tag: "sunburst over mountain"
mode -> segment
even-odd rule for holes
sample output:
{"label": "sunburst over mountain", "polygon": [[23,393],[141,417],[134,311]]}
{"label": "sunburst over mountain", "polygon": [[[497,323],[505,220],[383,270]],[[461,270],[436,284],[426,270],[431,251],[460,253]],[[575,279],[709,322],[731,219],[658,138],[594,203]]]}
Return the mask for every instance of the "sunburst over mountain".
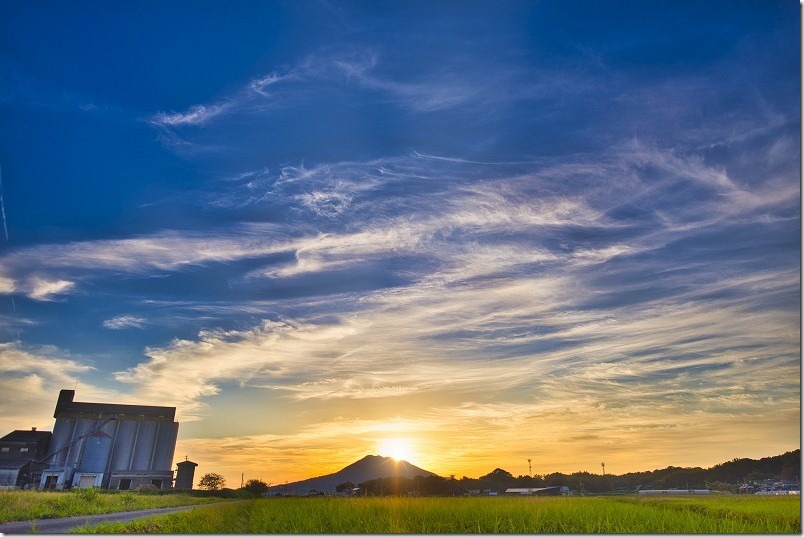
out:
{"label": "sunburst over mountain", "polygon": [[304,494],[314,490],[321,492],[335,492],[335,488],[341,483],[350,482],[357,484],[374,479],[397,476],[411,479],[418,475],[424,476],[437,475],[432,472],[420,468],[406,461],[377,455],[369,455],[345,467],[338,472],[287,484],[287,488],[297,494]]}

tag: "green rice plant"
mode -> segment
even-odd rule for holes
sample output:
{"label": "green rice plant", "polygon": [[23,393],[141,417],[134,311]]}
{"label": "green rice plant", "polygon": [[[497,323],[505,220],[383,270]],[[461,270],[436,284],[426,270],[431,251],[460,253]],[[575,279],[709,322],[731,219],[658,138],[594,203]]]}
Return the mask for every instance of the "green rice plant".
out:
{"label": "green rice plant", "polygon": [[129,532],[182,533],[479,533],[800,533],[800,504],[797,498],[776,498],[736,499],[731,497],[679,498],[598,497],[546,498],[316,498],[273,498],[207,507],[126,524],[104,525],[82,529],[82,532],[111,533]]}
{"label": "green rice plant", "polygon": [[799,496],[724,495],[726,496],[703,497],[687,496],[630,499],[621,501],[636,501],[642,503],[648,503],[654,507],[672,510],[684,513],[696,512],[715,518],[730,518],[778,529],[785,532],[801,532],[800,513],[801,505]]}

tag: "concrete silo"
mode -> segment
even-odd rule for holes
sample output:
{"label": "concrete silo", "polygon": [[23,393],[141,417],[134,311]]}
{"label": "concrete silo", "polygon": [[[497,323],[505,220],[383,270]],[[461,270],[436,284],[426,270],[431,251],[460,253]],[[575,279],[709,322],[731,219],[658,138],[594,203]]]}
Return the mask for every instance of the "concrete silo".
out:
{"label": "concrete silo", "polygon": [[87,488],[88,487],[101,487],[104,474],[107,468],[110,454],[112,437],[108,434],[100,430],[95,430],[84,437],[82,442],[83,444],[79,463],[74,473],[72,483],[73,487]]}
{"label": "concrete silo", "polygon": [[61,390],[54,414],[56,422],[51,443],[51,451],[45,460],[50,466],[42,473],[41,488],[62,488],[95,486],[114,489],[133,489],[141,485],[153,485],[159,488],[171,488],[173,475],[172,462],[179,424],[175,422],[175,407],[74,402],[74,390]]}

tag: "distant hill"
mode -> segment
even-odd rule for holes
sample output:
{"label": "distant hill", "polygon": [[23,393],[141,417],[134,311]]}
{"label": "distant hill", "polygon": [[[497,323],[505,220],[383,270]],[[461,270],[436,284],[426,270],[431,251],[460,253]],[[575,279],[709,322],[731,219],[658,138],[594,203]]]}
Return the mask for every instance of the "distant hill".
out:
{"label": "distant hill", "polygon": [[503,491],[507,488],[520,487],[566,486],[574,490],[590,492],[634,491],[640,488],[652,489],[689,488],[705,488],[724,491],[737,492],[740,484],[748,482],[771,480],[798,483],[801,475],[800,448],[777,456],[767,457],[757,460],[745,458],[736,458],[707,469],[699,467],[687,467],[683,468],[670,466],[663,469],[622,474],[594,474],[587,472],[576,472],[571,474],[555,473],[535,476],[521,475],[517,477],[502,469],[498,468],[488,474],[476,479],[463,477],[458,484],[457,490],[486,489]]}
{"label": "distant hill", "polygon": [[312,490],[334,492],[337,485],[350,481],[356,485],[363,482],[375,479],[397,476],[411,479],[417,475],[426,476],[436,476],[436,474],[420,468],[403,460],[398,461],[392,458],[374,455],[369,455],[353,463],[334,473],[287,484],[287,489],[297,494],[305,494]]}
{"label": "distant hill", "polygon": [[[366,482],[366,490],[379,489],[378,495],[389,490],[389,483],[379,483],[383,478],[398,477],[398,490],[415,489],[419,495],[442,495],[465,494],[475,490],[492,490],[503,492],[506,488],[521,487],[535,488],[549,486],[567,486],[573,490],[591,492],[634,491],[640,488],[656,489],[675,488],[700,488],[736,492],[739,484],[752,481],[775,480],[798,482],[801,476],[800,449],[779,455],[760,459],[736,458],[707,469],[698,467],[690,468],[669,467],[662,469],[622,474],[594,474],[587,472],[575,472],[571,474],[556,473],[530,476],[526,475],[515,476],[500,468],[478,478],[464,477],[458,480],[443,478],[404,461],[396,461],[389,457],[369,455],[335,473],[287,484],[287,491],[303,495],[313,490],[333,493],[338,485],[349,481],[357,485]],[[417,474],[427,479],[415,483],[411,482]],[[280,487],[275,486],[273,490],[278,491]]]}

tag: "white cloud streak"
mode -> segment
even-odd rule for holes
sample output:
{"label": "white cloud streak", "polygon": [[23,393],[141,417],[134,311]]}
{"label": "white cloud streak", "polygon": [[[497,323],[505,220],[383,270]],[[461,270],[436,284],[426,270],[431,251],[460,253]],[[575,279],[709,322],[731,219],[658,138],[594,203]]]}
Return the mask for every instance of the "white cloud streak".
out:
{"label": "white cloud streak", "polygon": [[[291,105],[308,93],[319,93],[330,84],[355,83],[356,87],[374,91],[411,111],[425,113],[454,108],[473,102],[483,102],[487,105],[499,97],[497,90],[502,75],[498,73],[493,77],[494,83],[489,82],[488,74],[482,77],[467,77],[463,68],[455,68],[449,72],[440,71],[414,80],[398,80],[377,74],[375,70],[380,66],[380,55],[370,48],[362,51],[343,52],[339,54],[323,53],[309,56],[283,73],[274,72],[251,79],[240,89],[213,104],[194,104],[183,112],[159,112],[149,117],[148,122],[161,129],[174,129],[190,126],[202,126],[235,114],[255,114]],[[516,92],[516,99],[533,97],[532,91]],[[180,141],[168,136],[166,140],[176,147],[181,145]],[[514,94],[508,90],[508,99]]]}
{"label": "white cloud streak", "polygon": [[177,112],[166,113],[162,112],[156,114],[149,120],[152,124],[165,127],[172,127],[190,125],[202,125],[226,112],[230,107],[229,103],[214,105],[196,105],[191,107],[188,111],[183,113]]}
{"label": "white cloud streak", "polygon": [[147,319],[141,317],[129,315],[120,315],[102,322],[103,327],[114,330],[118,330],[130,328],[143,328],[147,323]]}
{"label": "white cloud streak", "polygon": [[29,285],[28,296],[33,299],[42,301],[53,300],[54,295],[58,295],[70,292],[74,286],[74,282],[63,280],[49,280],[44,278],[34,277],[28,280]]}

